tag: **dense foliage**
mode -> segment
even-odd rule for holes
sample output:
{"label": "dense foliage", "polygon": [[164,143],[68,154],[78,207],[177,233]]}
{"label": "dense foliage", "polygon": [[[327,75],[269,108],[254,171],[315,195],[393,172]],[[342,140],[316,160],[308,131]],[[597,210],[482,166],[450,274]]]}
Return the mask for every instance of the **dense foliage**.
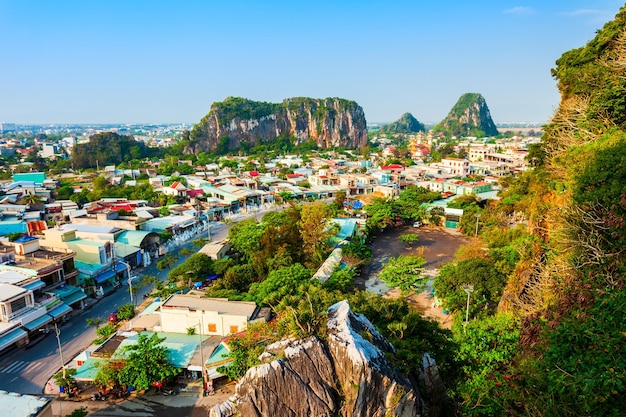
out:
{"label": "dense foliage", "polygon": [[400,119],[392,123],[385,125],[380,128],[380,131],[384,133],[392,133],[390,134],[401,133],[406,134],[410,133],[425,132],[425,126],[421,123],[410,113],[404,113],[400,118]]}
{"label": "dense foliage", "polygon": [[468,297],[461,287],[465,283],[474,284],[469,310],[470,320],[464,331],[460,325],[455,329],[464,375],[453,389],[463,415],[499,416],[503,415],[554,416],[600,415],[615,416],[626,414],[624,378],[626,374],[626,340],[623,324],[626,319],[625,281],[626,265],[623,250],[626,239],[626,138],[625,71],[622,64],[626,58],[626,7],[586,45],[563,54],[552,73],[559,82],[562,101],[541,143],[533,148],[528,160],[535,168],[514,179],[503,178],[500,202],[484,204],[466,199],[458,202],[468,220],[460,226],[467,235],[477,234],[476,246],[461,250],[455,262],[442,268],[435,283],[436,294],[449,309],[461,312]]}
{"label": "dense foliage", "polygon": [[135,387],[137,389],[148,389],[156,381],[160,382],[170,380],[180,372],[168,363],[168,349],[161,344],[166,338],[159,338],[155,332],[149,336],[146,334],[139,334],[136,343],[128,345],[124,349],[124,357],[121,362],[122,368],[116,373],[117,383]]}
{"label": "dense foliage", "polygon": [[484,97],[478,93],[465,93],[460,97],[447,116],[443,121],[434,127],[435,132],[440,132],[450,137],[455,136],[459,137],[470,136],[482,137],[487,136],[497,136],[499,133],[491,117]]}
{"label": "dense foliage", "polygon": [[98,165],[102,167],[109,165],[115,165],[128,160],[144,158],[147,156],[147,150],[145,146],[142,142],[135,141],[132,137],[111,132],[104,132],[93,135],[89,138],[89,142],[75,145],[72,151],[72,163],[75,169],[88,168],[94,168]]}
{"label": "dense foliage", "polygon": [[268,116],[276,111],[279,105],[266,102],[252,101],[244,98],[236,97],[229,97],[224,100],[225,101],[213,103],[210,111],[216,114],[221,122],[226,124],[236,118],[244,120],[257,119]]}

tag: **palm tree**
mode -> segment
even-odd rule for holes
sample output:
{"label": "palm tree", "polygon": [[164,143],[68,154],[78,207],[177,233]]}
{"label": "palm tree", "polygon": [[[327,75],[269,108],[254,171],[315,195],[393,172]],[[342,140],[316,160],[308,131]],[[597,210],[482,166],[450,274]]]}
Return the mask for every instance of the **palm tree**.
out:
{"label": "palm tree", "polygon": [[32,194],[28,193],[21,197],[21,199],[17,202],[21,204],[33,205],[41,203],[43,201],[41,197],[35,194]]}

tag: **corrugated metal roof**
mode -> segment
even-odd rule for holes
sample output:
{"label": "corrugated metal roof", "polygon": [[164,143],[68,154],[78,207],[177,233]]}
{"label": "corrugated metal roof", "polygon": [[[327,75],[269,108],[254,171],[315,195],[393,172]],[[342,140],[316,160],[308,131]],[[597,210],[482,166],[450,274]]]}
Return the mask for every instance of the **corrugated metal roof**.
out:
{"label": "corrugated metal roof", "polygon": [[141,242],[151,233],[157,235],[153,232],[148,232],[144,230],[127,230],[121,233],[117,238],[117,241],[129,245],[137,247],[141,247]]}
{"label": "corrugated metal roof", "polygon": [[0,408],[4,417],[16,417],[39,416],[46,408],[51,407],[52,399],[41,396],[28,395],[26,394],[11,393],[4,391],[0,391]]}

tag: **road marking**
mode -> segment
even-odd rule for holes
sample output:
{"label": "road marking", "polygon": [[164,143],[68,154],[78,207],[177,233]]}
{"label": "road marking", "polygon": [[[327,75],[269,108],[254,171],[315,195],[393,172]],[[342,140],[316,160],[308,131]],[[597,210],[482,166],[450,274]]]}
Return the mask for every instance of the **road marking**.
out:
{"label": "road marking", "polygon": [[45,363],[36,361],[31,362],[25,361],[13,361],[8,365],[1,369],[0,368],[0,373],[23,373],[30,372],[45,365]]}
{"label": "road marking", "polygon": [[44,365],[43,363],[39,362],[31,362],[27,367],[23,369],[22,373],[25,373],[30,372]]}
{"label": "road marking", "polygon": [[0,370],[0,372],[4,373],[8,373],[17,372],[19,368],[20,368],[27,362],[23,361],[14,361],[8,366]]}

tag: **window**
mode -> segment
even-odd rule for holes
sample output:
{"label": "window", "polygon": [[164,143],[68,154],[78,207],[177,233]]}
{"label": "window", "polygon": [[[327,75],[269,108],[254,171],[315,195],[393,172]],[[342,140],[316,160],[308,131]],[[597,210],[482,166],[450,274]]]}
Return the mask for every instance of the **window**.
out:
{"label": "window", "polygon": [[217,332],[217,328],[216,324],[212,323],[208,324],[208,332],[216,333]]}
{"label": "window", "polygon": [[230,326],[230,333],[232,333],[233,334],[238,332],[238,326]]}
{"label": "window", "polygon": [[12,313],[15,313],[26,307],[26,298],[24,297],[18,299],[11,302],[11,307]]}

